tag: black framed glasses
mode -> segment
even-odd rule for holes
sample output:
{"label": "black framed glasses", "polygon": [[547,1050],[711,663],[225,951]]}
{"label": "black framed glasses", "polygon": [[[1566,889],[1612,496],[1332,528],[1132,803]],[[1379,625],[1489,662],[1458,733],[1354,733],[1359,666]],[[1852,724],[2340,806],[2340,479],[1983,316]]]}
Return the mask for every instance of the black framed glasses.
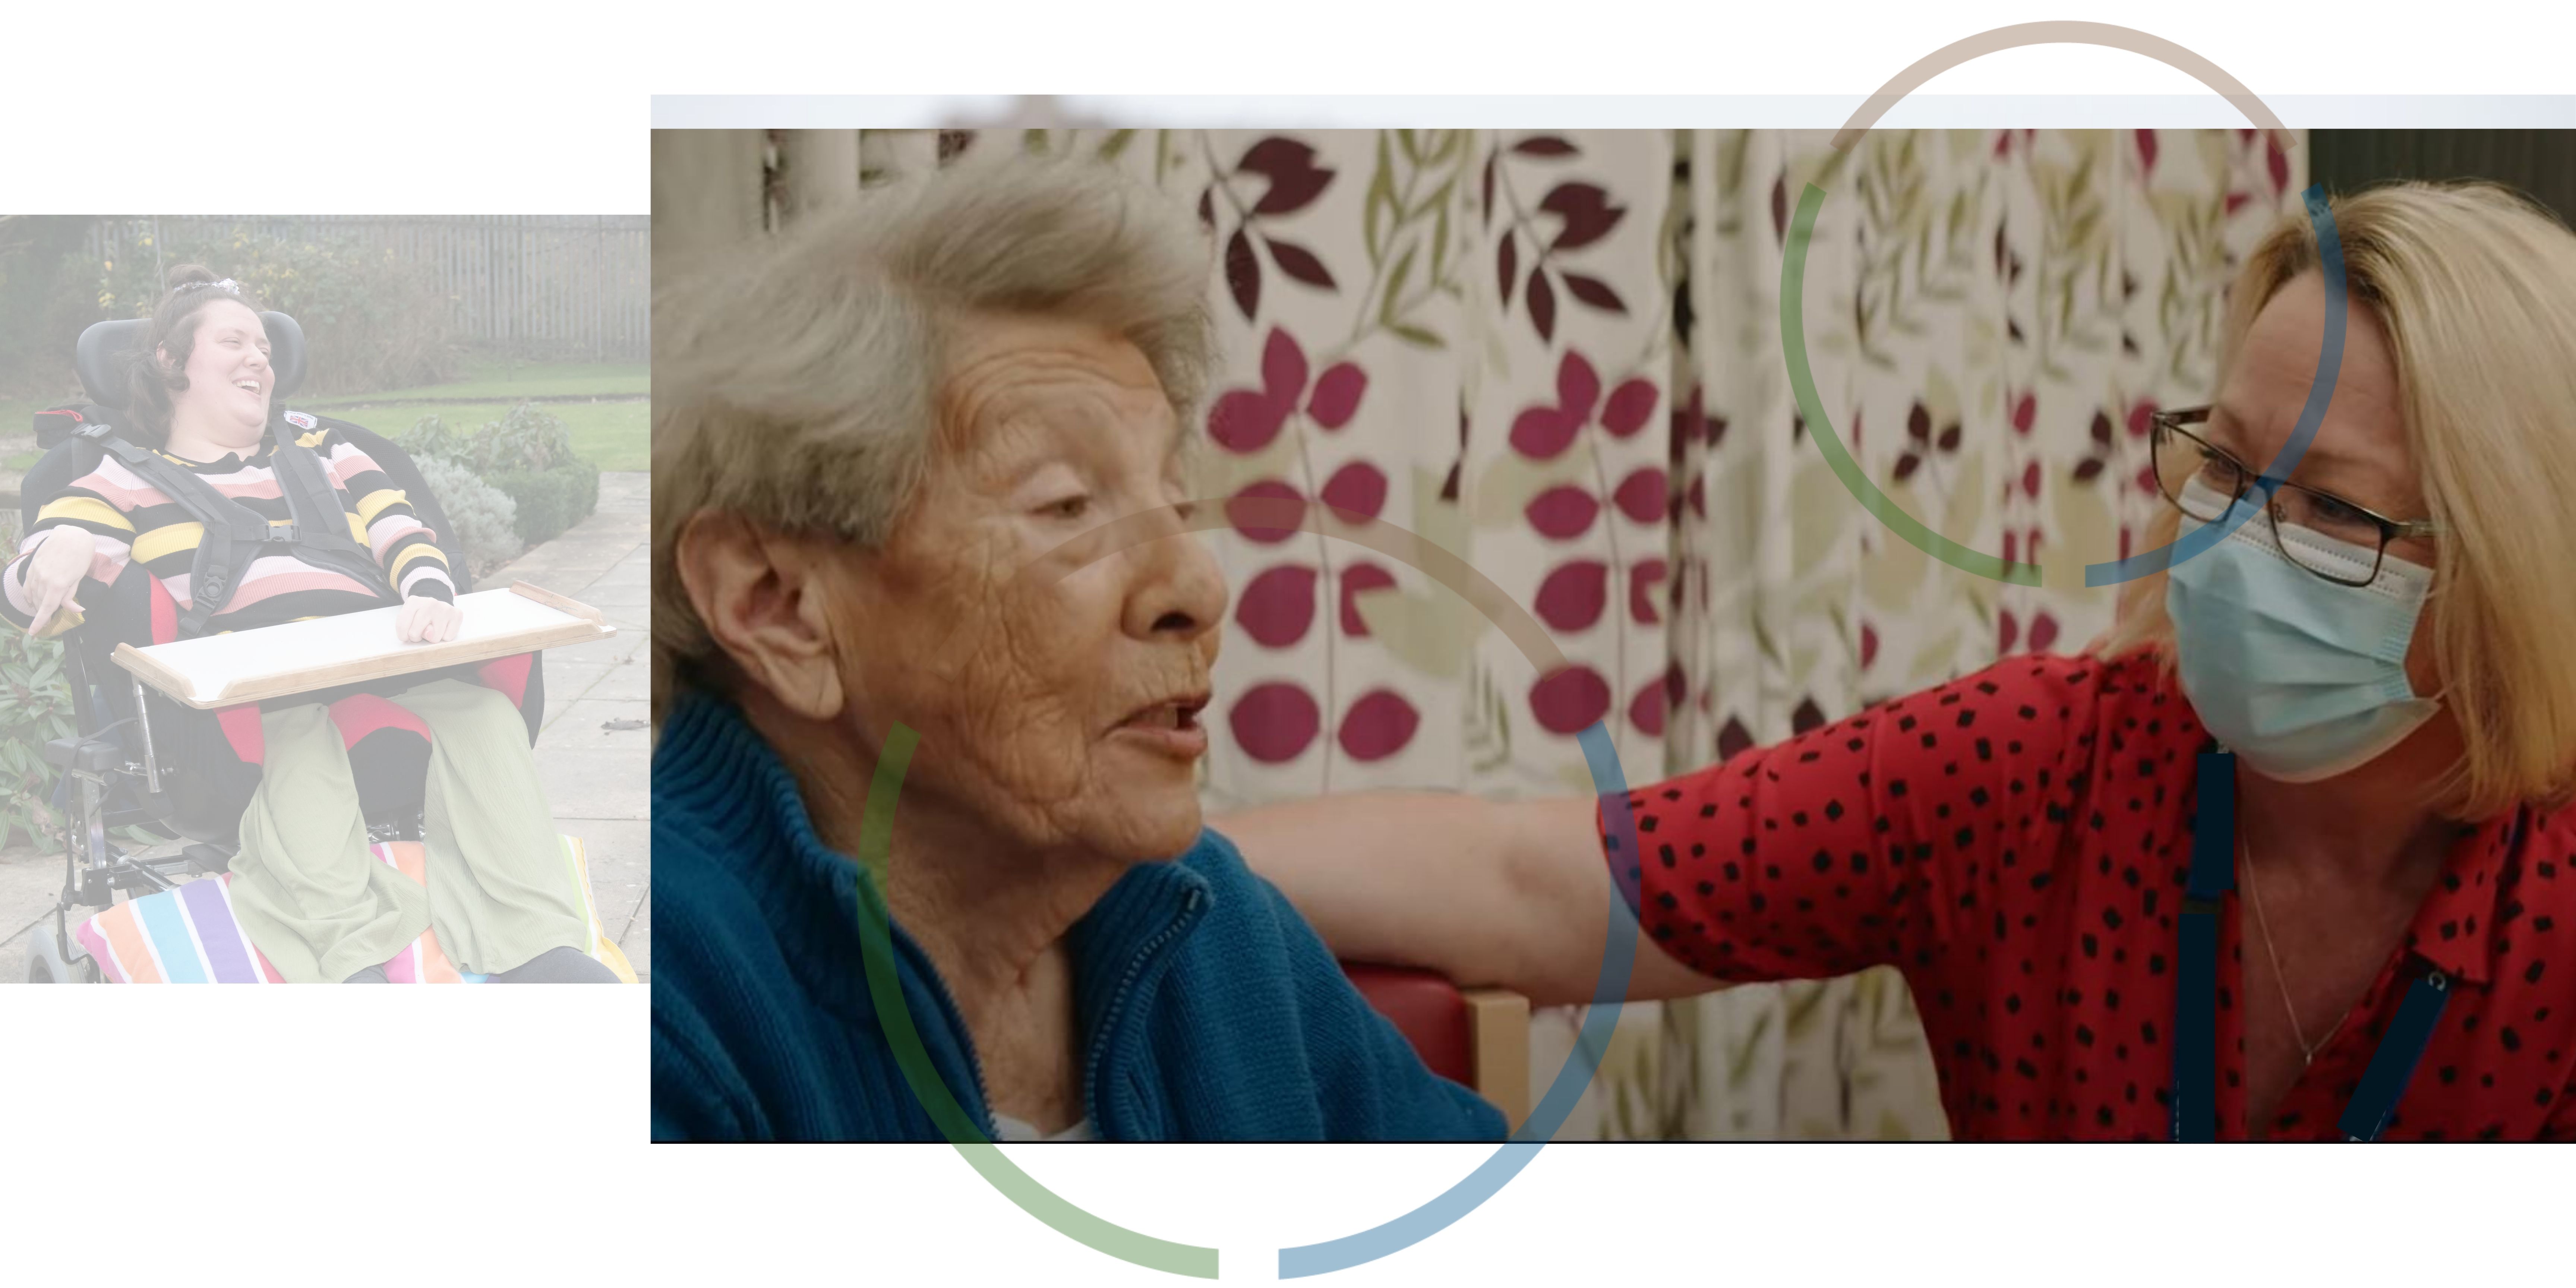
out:
{"label": "black framed glasses", "polygon": [[2184,426],[2206,424],[2212,408],[2201,406],[2154,412],[2151,416],[2153,469],[2164,497],[2189,517],[2204,523],[2223,521],[2257,488],[2264,494],[2263,507],[2281,552],[2303,570],[2345,586],[2366,586],[2376,579],[2391,540],[2433,536],[2443,531],[2433,519],[2395,520],[2339,497],[2284,480],[2267,477]]}

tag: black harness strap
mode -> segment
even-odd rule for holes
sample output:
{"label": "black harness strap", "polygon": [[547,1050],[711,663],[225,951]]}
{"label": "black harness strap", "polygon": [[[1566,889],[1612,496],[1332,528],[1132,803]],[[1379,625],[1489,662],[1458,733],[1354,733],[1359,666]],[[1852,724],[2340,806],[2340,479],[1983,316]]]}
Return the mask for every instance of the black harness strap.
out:
{"label": "black harness strap", "polygon": [[38,451],[47,451],[77,435],[89,424],[110,421],[113,415],[106,409],[89,403],[67,403],[35,412],[33,418]]}
{"label": "black harness strap", "polygon": [[202,636],[208,622],[225,608],[255,559],[269,553],[289,553],[303,561],[347,575],[395,602],[390,582],[370,551],[351,536],[348,513],[320,458],[283,428],[276,429],[271,461],[291,518],[273,521],[224,495],[192,471],[160,454],[117,438],[107,424],[91,424],[80,430],[175,502],[203,526],[190,577],[190,604],[177,620],[180,639]]}

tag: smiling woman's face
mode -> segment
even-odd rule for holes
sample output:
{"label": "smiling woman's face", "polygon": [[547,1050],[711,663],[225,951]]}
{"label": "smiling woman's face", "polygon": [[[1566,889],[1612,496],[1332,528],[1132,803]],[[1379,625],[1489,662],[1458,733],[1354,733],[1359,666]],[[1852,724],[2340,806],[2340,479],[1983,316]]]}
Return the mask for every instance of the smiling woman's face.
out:
{"label": "smiling woman's face", "polygon": [[844,689],[875,742],[898,720],[922,736],[906,785],[907,807],[926,796],[1033,846],[1067,845],[1133,861],[1169,857],[1186,849],[1199,831],[1194,765],[1208,745],[1198,710],[1206,704],[1227,593],[1219,566],[1195,536],[1177,531],[1111,554],[1056,580],[1015,574],[1098,524],[1184,500],[1180,428],[1148,361],[1132,344],[1096,329],[1059,321],[991,317],[963,327],[951,346],[939,441],[924,486],[885,546],[851,559],[849,607],[836,625]]}
{"label": "smiling woman's face", "polygon": [[183,370],[188,387],[174,396],[174,406],[181,416],[227,442],[245,429],[254,443],[267,421],[274,377],[269,361],[270,342],[259,316],[240,302],[226,298],[207,305],[198,312],[193,343]]}

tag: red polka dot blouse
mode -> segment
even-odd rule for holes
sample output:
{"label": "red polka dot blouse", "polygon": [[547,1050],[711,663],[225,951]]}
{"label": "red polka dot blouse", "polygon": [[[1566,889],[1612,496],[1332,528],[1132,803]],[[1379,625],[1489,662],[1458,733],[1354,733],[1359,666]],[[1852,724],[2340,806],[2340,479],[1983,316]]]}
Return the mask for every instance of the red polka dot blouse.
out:
{"label": "red polka dot blouse", "polygon": [[[1824,977],[1890,964],[1905,973],[1924,1021],[1954,1138],[2168,1139],[2177,924],[2191,852],[2197,755],[2208,739],[2176,685],[2144,654],[2117,661],[2026,655],[1629,796],[1642,855],[1608,854],[1638,884],[1643,932],[1680,963],[1727,982]],[[2495,818],[2459,841],[2406,936],[2351,1016],[2280,1103],[2273,1139],[2342,1139],[2336,1127],[2422,959],[2459,982],[2383,1140],[2576,1138],[2576,807],[2541,813]],[[2217,1115],[2221,1139],[2246,1138],[2238,894],[2227,894],[2220,922]]]}

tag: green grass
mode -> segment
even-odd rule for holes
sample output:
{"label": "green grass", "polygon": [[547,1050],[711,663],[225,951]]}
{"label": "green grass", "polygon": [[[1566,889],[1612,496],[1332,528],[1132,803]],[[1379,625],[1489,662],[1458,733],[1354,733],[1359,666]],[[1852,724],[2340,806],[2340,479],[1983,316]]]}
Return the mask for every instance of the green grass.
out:
{"label": "green grass", "polygon": [[[42,404],[22,399],[0,398],[0,434],[24,441],[33,435],[32,415]],[[31,449],[23,452],[13,453],[0,461],[0,469],[22,473],[32,467],[43,454]]]}
{"label": "green grass", "polygon": [[[503,417],[518,399],[544,397],[613,399],[617,401],[550,401],[539,406],[566,422],[577,453],[607,471],[641,471],[649,469],[649,367],[639,364],[519,363],[487,359],[471,366],[467,379],[451,384],[373,394],[289,399],[289,406],[357,423],[388,437],[398,438],[424,416],[435,414],[466,432]],[[34,411],[53,402],[0,397],[0,434],[30,434]],[[30,451],[0,462],[23,472],[38,456]]]}
{"label": "green grass", "polygon": [[566,422],[576,452],[605,471],[642,471],[649,468],[649,368],[641,364],[523,363],[487,359],[472,365],[465,380],[443,385],[362,395],[289,399],[292,406],[360,424],[388,437],[398,438],[424,416],[438,415],[455,429],[468,432],[502,418],[518,400],[530,398],[582,398],[614,401],[549,401],[539,406]]}
{"label": "green grass", "polygon": [[[626,400],[610,402],[561,402],[540,404],[542,410],[566,422],[576,453],[605,471],[641,471],[649,469],[650,403]],[[439,415],[451,428],[469,432],[506,415],[513,403],[439,404],[372,402],[363,405],[316,408],[318,413],[355,423],[397,440],[424,416]]]}
{"label": "green grass", "polygon": [[447,384],[358,395],[295,397],[294,405],[318,410],[369,403],[401,402],[427,398],[504,400],[537,397],[570,397],[647,396],[650,390],[649,366],[641,364],[551,363],[519,363],[500,360],[485,360],[471,364],[464,380]]}

